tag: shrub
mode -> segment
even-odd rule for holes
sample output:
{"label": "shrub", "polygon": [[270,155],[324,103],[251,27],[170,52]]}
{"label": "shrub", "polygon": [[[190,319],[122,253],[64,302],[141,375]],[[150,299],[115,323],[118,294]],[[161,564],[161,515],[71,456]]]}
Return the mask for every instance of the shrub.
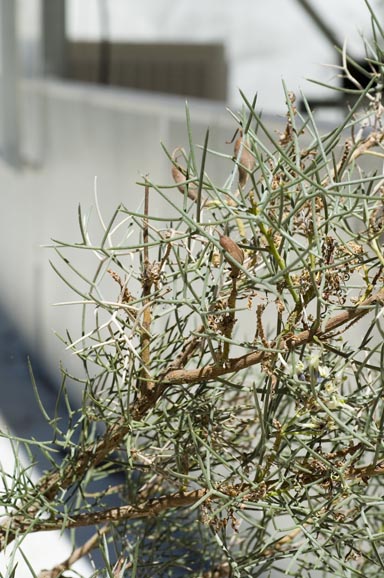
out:
{"label": "shrub", "polygon": [[[2,505],[7,515],[0,531],[1,548],[17,546],[26,534],[42,530],[93,527],[95,534],[65,562],[44,574],[55,578],[81,556],[102,553],[94,575],[123,576],[279,576],[376,576],[384,571],[379,542],[383,540],[383,384],[382,375],[383,339],[382,308],[384,301],[381,236],[384,228],[382,94],[381,28],[373,15],[375,53],[367,44],[368,85],[348,90],[346,118],[330,132],[322,134],[304,97],[304,112],[297,111],[294,96],[286,91],[287,119],[282,133],[275,136],[245,96],[242,114],[232,116],[237,129],[231,173],[223,186],[209,178],[209,132],[202,146],[168,154],[174,185],[161,186],[143,177],[143,204],[139,211],[120,205],[97,239],[92,240],[80,209],[81,243],[55,242],[62,266],[54,265],[81,302],[81,336],[66,335],[66,343],[84,363],[82,408],[73,410],[65,392],[66,372],[60,394],[68,409],[68,426],[50,416],[54,440],[37,446],[53,466],[35,483],[24,470],[13,472],[12,497],[3,494]],[[76,265],[76,254],[86,252],[94,266],[90,275]],[[158,197],[169,205],[169,219],[156,215]],[[55,450],[65,451],[65,457],[56,464]],[[348,74],[348,58],[344,55],[344,73]]]}

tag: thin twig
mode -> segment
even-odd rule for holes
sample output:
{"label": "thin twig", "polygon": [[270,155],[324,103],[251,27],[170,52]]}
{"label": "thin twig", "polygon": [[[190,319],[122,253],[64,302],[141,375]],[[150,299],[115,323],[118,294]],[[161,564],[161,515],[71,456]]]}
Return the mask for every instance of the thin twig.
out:
{"label": "thin twig", "polygon": [[[208,491],[204,489],[194,490],[184,493],[177,493],[146,501],[136,506],[130,505],[112,508],[101,511],[83,513],[69,517],[58,517],[49,521],[43,520],[34,520],[33,525],[33,531],[51,531],[62,528],[65,524],[65,528],[74,528],[94,525],[107,522],[118,522],[122,520],[156,517],[162,512],[169,509],[189,506],[195,503],[202,498]],[[30,527],[30,523],[26,520],[21,526],[22,529],[32,531]]]}
{"label": "thin twig", "polygon": [[153,281],[150,270],[149,251],[148,245],[149,241],[149,228],[148,224],[149,206],[149,186],[145,185],[145,192],[143,228],[143,264],[142,287],[143,302],[144,306],[143,311],[143,318],[141,330],[141,356],[142,366],[139,373],[140,377],[138,387],[141,396],[146,397],[150,396],[153,390],[154,385],[149,372],[150,360],[151,329],[152,319],[152,309],[150,305],[151,293]]}
{"label": "thin twig", "polygon": [[164,374],[165,376],[169,371],[183,368],[187,362],[191,357],[201,342],[202,337],[198,334],[204,333],[205,327],[201,326],[196,331],[197,335],[193,335],[184,342],[182,349],[176,357],[168,366]]}
{"label": "thin twig", "polygon": [[89,553],[98,546],[102,535],[106,534],[111,529],[111,525],[109,523],[104,525],[101,529],[96,532],[81,546],[75,549],[67,559],[50,570],[42,570],[39,575],[39,578],[58,578],[62,573],[62,572],[71,568],[73,564]]}
{"label": "thin twig", "polygon": [[223,346],[223,358],[222,360],[225,364],[227,361],[229,356],[230,346],[230,341],[232,337],[233,328],[235,324],[236,320],[235,316],[236,312],[237,284],[237,278],[233,273],[231,277],[232,285],[231,292],[229,296],[227,304],[228,312],[225,317],[225,324],[223,334],[226,339]]}

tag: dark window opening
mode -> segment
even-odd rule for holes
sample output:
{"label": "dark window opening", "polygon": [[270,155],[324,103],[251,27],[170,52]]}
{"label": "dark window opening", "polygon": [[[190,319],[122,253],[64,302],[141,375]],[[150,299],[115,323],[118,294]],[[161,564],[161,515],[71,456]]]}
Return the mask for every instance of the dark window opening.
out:
{"label": "dark window opening", "polygon": [[67,76],[73,80],[133,88],[143,90],[225,101],[227,96],[227,70],[224,47],[220,44],[199,45],[193,44],[158,44],[112,43],[105,41],[101,42],[68,42]]}

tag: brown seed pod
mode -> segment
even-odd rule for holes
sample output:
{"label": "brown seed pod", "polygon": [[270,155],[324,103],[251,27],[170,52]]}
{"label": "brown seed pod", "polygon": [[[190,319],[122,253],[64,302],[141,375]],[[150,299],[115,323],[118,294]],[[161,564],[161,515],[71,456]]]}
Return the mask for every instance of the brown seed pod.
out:
{"label": "brown seed pod", "polygon": [[240,129],[239,133],[239,137],[236,139],[234,147],[234,158],[238,161],[239,181],[239,185],[242,189],[245,186],[249,176],[249,173],[252,172],[255,166],[255,158],[248,149],[247,146],[249,146],[247,137],[243,137],[242,131]]}
{"label": "brown seed pod", "polygon": [[173,164],[171,170],[173,178],[178,187],[179,190],[183,195],[186,187],[187,189],[187,196],[192,200],[196,201],[198,194],[198,187],[193,183],[187,183],[186,171],[177,161],[178,157],[183,154],[183,150],[181,147],[177,147],[173,152],[171,156],[175,164]]}
{"label": "brown seed pod", "polygon": [[[229,237],[224,235],[220,235],[220,239],[219,241],[222,248],[236,261],[241,265],[243,264],[244,260],[244,253],[242,249]],[[227,258],[224,253],[224,256],[231,267],[233,276],[237,277],[239,273],[239,269]]]}

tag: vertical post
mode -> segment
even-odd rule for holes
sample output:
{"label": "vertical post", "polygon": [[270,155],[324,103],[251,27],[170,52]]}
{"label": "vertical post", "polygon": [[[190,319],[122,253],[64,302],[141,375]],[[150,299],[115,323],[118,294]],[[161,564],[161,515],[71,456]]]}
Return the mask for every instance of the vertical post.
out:
{"label": "vertical post", "polygon": [[16,2],[13,0],[0,0],[0,44],[1,74],[0,97],[2,136],[2,152],[5,159],[12,165],[16,167],[21,165],[20,148],[19,90],[19,68],[17,44],[16,19]]}
{"label": "vertical post", "polygon": [[106,85],[110,83],[111,68],[110,70],[111,59],[110,48],[109,11],[106,0],[99,0],[99,4],[100,36],[98,76],[99,82]]}
{"label": "vertical post", "polygon": [[67,70],[66,47],[66,0],[42,0],[42,23],[43,45],[44,73],[49,76],[53,76],[61,78],[65,77]]}

